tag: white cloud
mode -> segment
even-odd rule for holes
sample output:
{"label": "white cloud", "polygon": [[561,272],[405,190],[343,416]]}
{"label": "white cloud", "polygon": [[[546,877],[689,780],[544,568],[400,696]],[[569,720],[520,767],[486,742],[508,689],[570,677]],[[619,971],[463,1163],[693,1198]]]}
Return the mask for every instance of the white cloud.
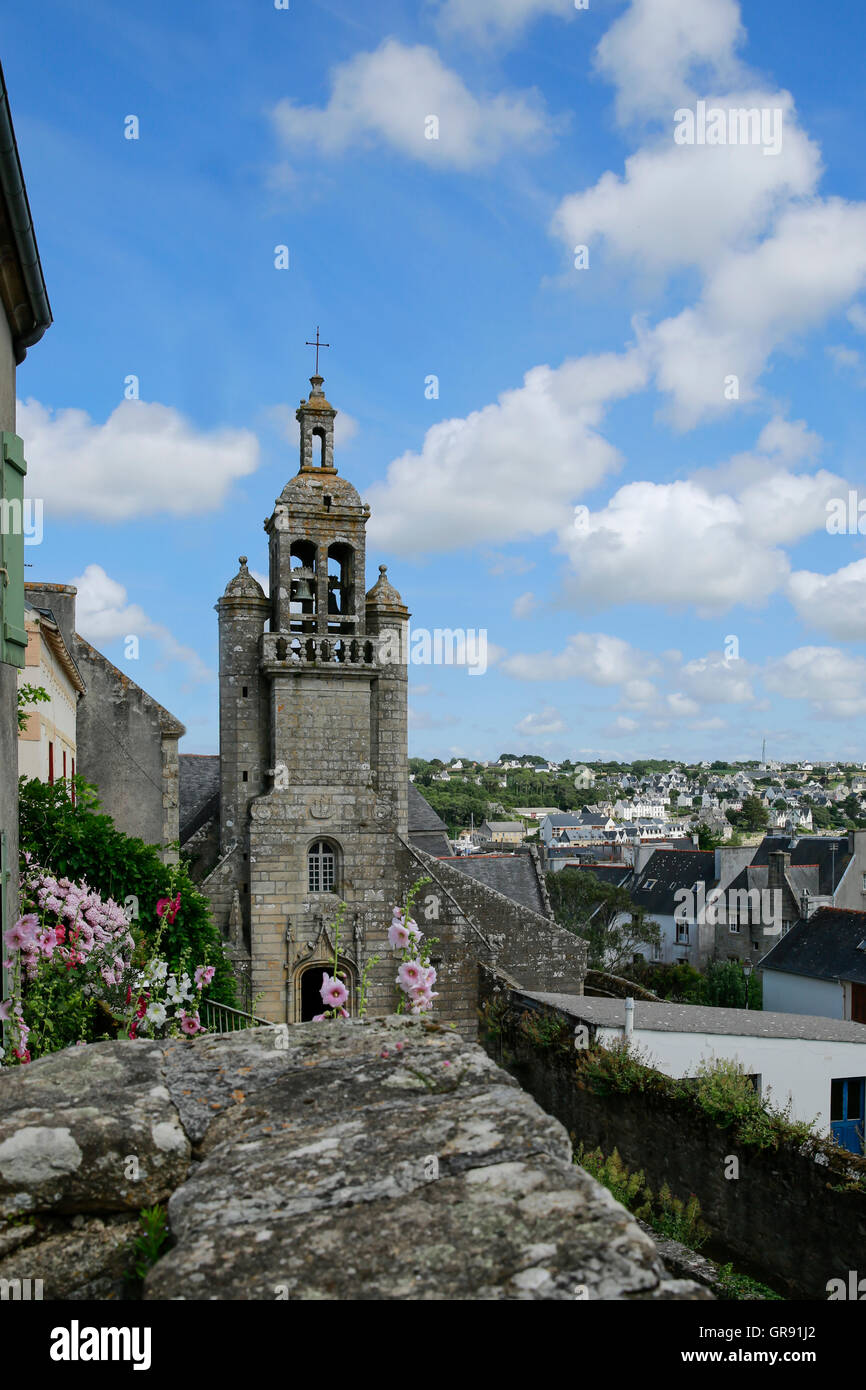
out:
{"label": "white cloud", "polygon": [[737,704],[750,703],[754,700],[754,693],[750,678],[755,669],[743,659],[727,658],[719,652],[688,661],[679,671],[678,680],[689,696],[706,704],[719,703]]}
{"label": "white cloud", "polygon": [[502,669],[516,678],[530,681],[581,679],[598,686],[614,686],[626,681],[643,679],[659,669],[655,659],[633,647],[622,639],[604,634],[579,633],[569,637],[562,653],[514,654],[501,662]]}
{"label": "white cloud", "polygon": [[565,584],[566,595],[580,606],[609,606],[622,602],[658,603],[680,608],[695,604],[702,613],[722,612],[732,604],[756,605],[786,582],[790,565],[784,552],[758,540],[750,533],[743,504],[727,494],[713,494],[690,480],[671,483],[634,482],[618,490],[602,510],[588,514],[584,527],[560,531],[561,546],[568,554],[574,571]]}
{"label": "white cloud", "polygon": [[100,565],[92,563],[71,583],[77,588],[76,607],[76,630],[88,641],[97,646],[133,635],[140,640],[140,656],[146,654],[147,638],[154,643],[159,654],[156,665],[177,664],[186,667],[191,685],[212,681],[217,678],[194,650],[181,644],[164,625],[154,622],[138,604],[129,603],[126,588],[108,575]]}
{"label": "white cloud", "polygon": [[866,558],[854,562],[829,575],[802,570],[792,574],[789,583],[789,596],[799,616],[808,627],[826,632],[832,637],[843,640],[866,641]]}
{"label": "white cloud", "polygon": [[540,605],[540,601],[536,597],[532,591],[527,591],[515,599],[512,608],[512,616],[518,620],[528,619]]}
{"label": "white cloud", "polygon": [[849,719],[866,714],[866,659],[832,647],[801,647],[769,665],[764,674],[765,683],[769,689],[790,699],[802,699],[810,701],[814,713],[819,717]]}
{"label": "white cloud", "polygon": [[542,736],[565,732],[568,726],[558,710],[548,705],[542,711],[530,713],[514,725],[514,732],[528,736]]}
{"label": "white cloud", "polygon": [[768,107],[782,109],[784,137],[780,155],[766,158],[760,145],[688,146],[673,143],[673,106],[668,131],[659,139],[627,158],[622,179],[608,170],[593,188],[563,198],[554,217],[552,230],[571,247],[603,240],[613,256],[635,263],[641,270],[669,271],[693,264],[709,271],[719,259],[764,230],[772,213],[789,199],[813,192],[821,167],[817,147],[797,128],[790,93],[750,92],[730,99],[738,107]]}
{"label": "white cloud", "polygon": [[445,0],[438,19],[446,31],[457,32],[479,42],[515,38],[536,18],[551,15],[566,19],[573,18],[575,11],[572,0]]}
{"label": "white cloud", "polygon": [[737,377],[739,404],[756,398],[757,384],[772,353],[791,339],[820,325],[830,314],[839,310],[866,284],[866,206],[835,198],[790,206],[780,216],[771,235],[757,246],[722,257],[707,279],[699,303],[660,323],[644,340],[652,355],[658,388],[671,396],[669,415],[675,427],[688,430],[705,418],[739,408],[725,396],[726,380]]}
{"label": "white cloud", "polygon": [[670,113],[694,95],[688,81],[696,69],[711,76],[714,83],[740,79],[742,71],[735,52],[744,37],[737,0],[637,0],[633,0],[621,17],[610,27],[597,47],[596,68],[617,87],[617,112],[621,121]]}
{"label": "white cloud", "polygon": [[[276,130],[292,155],[316,151],[335,156],[358,144],[382,141],[403,155],[434,165],[466,170],[492,163],[523,145],[533,148],[553,130],[536,92],[512,93],[478,98],[471,93],[457,74],[446,67],[433,49],[423,46],[409,47],[390,37],[375,52],[359,53],[333,70],[331,95],[326,107],[302,107],[285,98],[271,112]],[[430,116],[438,118],[438,138],[427,137],[427,123]]]}
{"label": "white cloud", "polygon": [[235,481],[256,471],[259,460],[258,440],[250,431],[231,429],[199,430],[170,406],[133,400],[121,402],[103,424],[95,423],[84,410],[69,408],[55,411],[31,399],[18,404],[18,429],[25,442],[28,465],[28,493],[44,500],[46,515],[83,515],[99,521],[119,521],[163,514],[176,516],[195,515],[221,506]]}
{"label": "white cloud", "polygon": [[630,352],[575,359],[556,369],[538,365],[525,375],[523,387],[501,393],[498,401],[463,418],[444,421],[428,429],[420,453],[409,452],[389,465],[386,481],[366,489],[372,512],[369,530],[376,544],[397,553],[417,554],[421,550],[446,550],[542,534],[561,525],[566,506],[619,465],[619,452],[597,432],[608,404],[641,388],[647,372],[639,353]]}
{"label": "white cloud", "polygon": [[852,370],[858,368],[861,364],[861,356],[859,351],[843,345],[828,345],[825,350],[839,370]]}

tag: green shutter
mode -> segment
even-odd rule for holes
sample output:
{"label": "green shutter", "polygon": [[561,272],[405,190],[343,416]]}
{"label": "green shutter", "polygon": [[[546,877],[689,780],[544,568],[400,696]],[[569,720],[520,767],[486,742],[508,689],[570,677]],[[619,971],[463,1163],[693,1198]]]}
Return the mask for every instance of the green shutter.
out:
{"label": "green shutter", "polygon": [[27,471],[21,438],[10,432],[2,432],[2,460],[0,464],[0,661],[19,667],[24,667],[27,642],[24,613],[24,558],[23,503],[24,477]]}

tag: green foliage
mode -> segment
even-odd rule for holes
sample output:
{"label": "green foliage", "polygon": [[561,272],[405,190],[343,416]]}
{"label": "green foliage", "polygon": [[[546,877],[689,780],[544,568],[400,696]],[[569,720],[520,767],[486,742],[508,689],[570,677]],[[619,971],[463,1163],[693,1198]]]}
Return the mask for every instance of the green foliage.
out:
{"label": "green foliage", "polygon": [[653,1227],[660,1235],[679,1242],[694,1250],[699,1250],[709,1237],[710,1231],[701,1220],[700,1202],[693,1193],[686,1202],[673,1196],[667,1183],[663,1184],[658,1196],[654,1196],[647,1184],[643,1171],[631,1172],[622,1161],[616,1148],[607,1159],[599,1148],[588,1153],[582,1144],[575,1153],[575,1161],[589,1172],[611,1192],[615,1199]]}
{"label": "green foliage", "polygon": [[747,1008],[760,1009],[762,1005],[762,987],[760,981],[754,973],[748,980],[740,963],[733,961],[714,961],[707,967],[701,1003],[710,1006],[734,1008]]}
{"label": "green foliage", "polygon": [[575,1154],[575,1161],[610,1191],[617,1201],[630,1210],[634,1210],[640,1203],[639,1199],[646,1188],[646,1179],[642,1171],[631,1173],[622,1161],[616,1147],[610,1157],[605,1157],[601,1149],[587,1151],[581,1143]]}
{"label": "green foliage", "polygon": [[486,818],[490,794],[473,782],[454,779],[449,782],[438,782],[419,786],[418,789],[428,802],[446,823],[452,836],[458,829],[470,826],[472,816],[477,826]]}
{"label": "green foliage", "polygon": [[535,1046],[546,1049],[553,1047],[571,1037],[571,1030],[566,1020],[560,1015],[527,1011],[522,1014],[518,1024],[518,1028],[522,1036]]}
{"label": "green foliage", "polygon": [[662,965],[649,963],[644,961],[633,966],[630,977],[661,998],[675,1002],[698,1004],[704,1002],[705,979],[703,975],[693,967],[687,964]]}
{"label": "green foliage", "polygon": [[794,1121],[791,1117],[791,1100],[782,1108],[775,1107],[768,1098],[763,1100],[757,1093],[742,1064],[730,1059],[718,1058],[710,1062],[701,1062],[695,1077],[680,1083],[682,1089],[693,1096],[700,1108],[722,1129],[731,1129],[739,1142],[759,1148],[778,1148],[781,1141],[786,1139],[800,1145],[813,1138],[815,1121]]}
{"label": "green foliage", "polygon": [[26,729],[30,711],[26,709],[27,704],[50,703],[51,697],[43,687],[24,684],[17,689],[17,717],[19,734]]}
{"label": "green foliage", "polygon": [[717,1287],[720,1298],[730,1300],[751,1300],[784,1301],[782,1297],[766,1285],[747,1276],[734,1271],[732,1263],[719,1267]]}
{"label": "green foliage", "polygon": [[556,923],[588,942],[590,968],[619,974],[631,965],[637,946],[658,944],[660,940],[660,927],[635,905],[626,889],[603,881],[591,873],[569,868],[547,874],[545,878]]}
{"label": "green foliage", "polygon": [[137,1278],[143,1280],[157,1261],[164,1245],[168,1238],[168,1219],[166,1209],[158,1204],[141,1210],[139,1218],[141,1232],[134,1243],[135,1258],[134,1269]]}
{"label": "green foliage", "polygon": [[[217,928],[213,924],[207,899],[195,887],[184,864],[169,866],[162,862],[157,848],[117,831],[110,817],[100,813],[96,789],[75,777],[76,805],[71,802],[64,782],[50,786],[35,779],[19,779],[21,853],[30,852],[40,867],[78,883],[86,881],[92,889],[124,906],[129,898],[137,899],[138,918],[132,923],[148,946],[162,930],[161,950],[173,970],[181,969],[186,962],[217,966],[207,997],[234,1007],[237,1003],[235,983]],[[157,901],[180,892],[181,906],[174,923],[156,916]]]}
{"label": "green foliage", "polygon": [[695,1194],[691,1194],[686,1202],[673,1196],[666,1182],[661,1189],[648,1219],[655,1229],[666,1238],[674,1240],[694,1250],[699,1250],[709,1237],[710,1232],[700,1219],[701,1207]]}
{"label": "green foliage", "polygon": [[649,1057],[636,1046],[624,1038],[607,1048],[588,1049],[578,1054],[578,1067],[583,1073],[590,1089],[601,1095],[655,1089],[665,1084],[665,1079],[651,1067]]}
{"label": "green foliage", "polygon": [[70,972],[58,956],[49,961],[43,961],[37,977],[28,983],[24,1003],[24,1018],[30,1029],[28,1046],[33,1058],[61,1050],[81,1040],[97,1040],[97,1023],[102,1022],[104,1034],[109,1032],[109,1015],[100,1011],[96,1000],[84,993],[78,972]]}

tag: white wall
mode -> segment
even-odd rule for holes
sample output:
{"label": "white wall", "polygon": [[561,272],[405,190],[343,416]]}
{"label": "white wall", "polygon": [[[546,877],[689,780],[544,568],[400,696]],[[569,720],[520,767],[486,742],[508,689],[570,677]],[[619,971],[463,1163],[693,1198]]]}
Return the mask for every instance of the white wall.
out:
{"label": "white wall", "polygon": [[[830,1133],[830,1083],[832,1079],[866,1076],[866,1044],[714,1034],[664,1032],[634,1028],[634,1043],[656,1069],[675,1079],[694,1074],[701,1061],[725,1058],[740,1062],[748,1073],[762,1076],[761,1095],[780,1107],[792,1098],[792,1119],[813,1122],[819,1132]],[[623,1037],[623,1029],[599,1028],[598,1040],[604,1047]]]}
{"label": "white wall", "polygon": [[845,1016],[843,987],[837,982],[814,979],[770,969],[763,971],[763,1010],[816,1016],[842,1020]]}

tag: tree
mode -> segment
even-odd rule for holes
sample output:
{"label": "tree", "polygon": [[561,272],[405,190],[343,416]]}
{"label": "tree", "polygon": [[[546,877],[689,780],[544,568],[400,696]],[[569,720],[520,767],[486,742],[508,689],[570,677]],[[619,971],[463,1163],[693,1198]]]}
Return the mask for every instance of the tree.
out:
{"label": "tree", "polygon": [[709,852],[720,846],[724,843],[723,839],[715,834],[707,824],[700,824],[698,828],[698,847],[700,851]]}
{"label": "tree", "polygon": [[573,869],[565,869],[560,872],[546,874],[546,881],[556,923],[588,942],[590,968],[616,973],[628,968],[639,946],[660,944],[661,930],[658,923],[647,917],[644,909],[638,907],[624,888],[604,882],[592,874]]}
{"label": "tree", "polygon": [[735,1008],[753,1008],[760,1009],[762,1005],[762,992],[760,982],[754,973],[748,979],[739,961],[714,961],[707,967],[702,1002],[708,1006]]}
{"label": "tree", "polygon": [[768,825],[769,815],[766,808],[760,798],[755,795],[749,795],[743,799],[742,811],[738,815],[738,824],[747,831],[756,831],[764,829]]}

